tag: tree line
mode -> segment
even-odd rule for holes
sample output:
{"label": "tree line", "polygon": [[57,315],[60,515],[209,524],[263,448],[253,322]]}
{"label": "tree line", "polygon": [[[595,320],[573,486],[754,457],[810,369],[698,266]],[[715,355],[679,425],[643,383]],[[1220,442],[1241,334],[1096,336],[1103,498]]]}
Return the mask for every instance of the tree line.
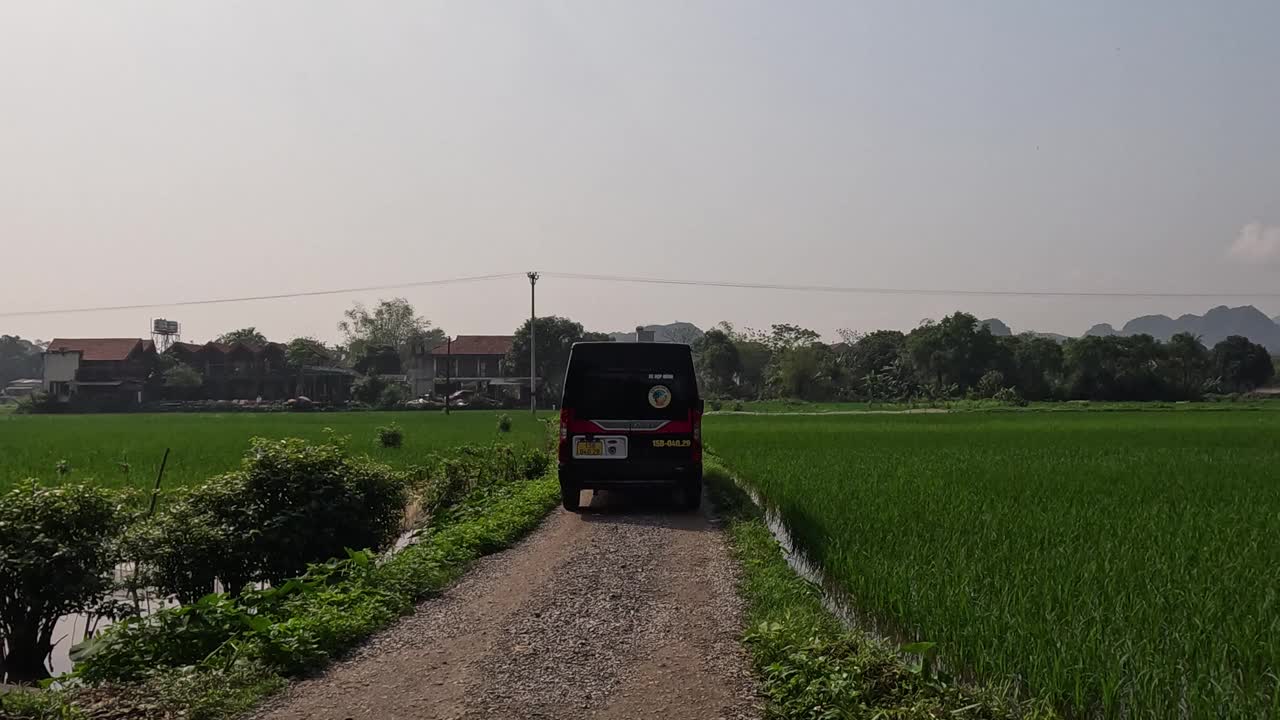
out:
{"label": "tree line", "polygon": [[1197,337],[1183,332],[1164,343],[1148,335],[1096,337],[1089,336],[1061,341],[1032,334],[997,336],[969,313],[957,312],[938,321],[926,321],[910,332],[881,330],[865,334],[841,331],[842,342],[823,344],[817,332],[789,324],[773,325],[769,331],[739,330],[724,321],[708,332],[692,347],[704,394],[741,399],[792,398],[814,401],[892,401],[985,398],[1008,400],[1097,400],[1101,401],[1194,400],[1210,394],[1245,392],[1269,383],[1275,374],[1274,361],[1265,347],[1234,335],[1208,349]]}
{"label": "tree line", "polygon": [[[1148,335],[1084,337],[1061,341],[1028,333],[999,337],[969,313],[957,312],[938,321],[925,321],[911,331],[840,332],[841,342],[823,343],[818,332],[792,324],[774,324],[765,332],[721,322],[699,338],[689,337],[704,395],[743,399],[791,398],[813,401],[893,401],[950,399],[968,397],[1014,400],[1194,400],[1210,394],[1245,392],[1269,383],[1275,374],[1274,362],[1266,348],[1237,335],[1208,347],[1186,332],[1161,342]],[[338,325],[344,340],[331,346],[313,337],[296,337],[285,344],[288,366],[350,366],[368,377],[400,373],[411,365],[414,348],[435,348],[447,337],[404,298],[391,298],[369,308],[357,302]],[[565,317],[547,316],[536,318],[537,370],[543,402],[556,402],[573,342],[611,339],[608,334],[588,331],[579,323]],[[41,346],[13,336],[0,336],[0,379],[40,376]],[[515,329],[512,349],[506,359],[505,375],[523,377],[529,374],[529,320]],[[370,404],[407,399],[405,388],[389,390],[386,382],[363,380],[352,391]],[[160,370],[165,386],[197,388],[203,380],[195,369],[167,360]],[[253,326],[221,334],[215,341],[263,346],[269,340]]]}

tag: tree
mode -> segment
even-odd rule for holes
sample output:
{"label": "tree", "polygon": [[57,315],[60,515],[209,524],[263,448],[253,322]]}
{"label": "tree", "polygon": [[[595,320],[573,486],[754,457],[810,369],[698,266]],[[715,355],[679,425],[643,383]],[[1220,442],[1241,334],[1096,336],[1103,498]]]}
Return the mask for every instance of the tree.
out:
{"label": "tree", "polygon": [[1247,338],[1238,335],[1228,337],[1214,346],[1211,359],[1212,369],[1223,385],[1237,391],[1245,391],[1264,385],[1274,377],[1275,369],[1268,351],[1264,346],[1251,342]]}
{"label": "tree", "polygon": [[189,399],[203,386],[204,378],[197,370],[189,365],[180,362],[176,362],[161,373],[165,395],[169,397],[179,399]]}
{"label": "tree", "polygon": [[1185,332],[1173,335],[1167,344],[1167,384],[1176,390],[1180,399],[1195,399],[1199,397],[1206,382],[1210,363],[1209,352],[1195,335]]}
{"label": "tree", "polygon": [[694,347],[696,368],[703,384],[705,392],[712,395],[720,395],[729,394],[735,387],[737,376],[741,372],[742,366],[737,347],[723,331],[714,329],[705,333]]}
{"label": "tree", "polygon": [[829,361],[832,355],[828,347],[819,343],[814,343],[795,347],[782,353],[779,359],[776,380],[783,396],[815,401],[827,399],[830,393],[830,368]]}
{"label": "tree", "polygon": [[820,340],[820,334],[813,330],[790,324],[775,324],[771,326],[766,343],[774,354],[785,352],[797,348],[813,344]]}
{"label": "tree", "polygon": [[228,332],[221,335],[216,339],[216,343],[231,345],[229,344],[241,343],[252,346],[261,347],[268,344],[268,339],[253,326],[249,326]]}
{"label": "tree", "polygon": [[981,325],[972,314],[957,312],[936,323],[924,322],[907,336],[907,351],[913,362],[926,378],[935,382],[935,387],[940,390],[950,384],[955,384],[961,389],[972,387],[983,374],[995,364],[999,354],[999,345],[987,326]]}
{"label": "tree", "polygon": [[1029,333],[1020,335],[997,338],[1004,350],[1005,356],[1011,359],[1011,366],[1004,370],[1006,380],[1011,381],[1021,397],[1031,400],[1043,400],[1053,396],[1055,386],[1060,381],[1063,370],[1063,346],[1050,338],[1039,337]]}
{"label": "tree", "polygon": [[737,380],[738,394],[743,397],[752,398],[760,397],[767,383],[768,371],[773,356],[768,346],[759,340],[735,340],[740,363],[740,369]]}
{"label": "tree", "polygon": [[405,298],[394,298],[389,300],[381,300],[371,312],[363,304],[357,303],[343,314],[347,318],[339,323],[338,327],[345,335],[348,356],[354,360],[364,358],[370,346],[389,346],[395,348],[404,365],[410,361],[413,343],[425,343],[433,347],[445,341],[445,335],[442,329],[433,328],[429,320],[417,314],[412,305]]}
{"label": "tree", "polygon": [[854,378],[860,379],[882,371],[901,357],[905,349],[906,337],[902,332],[894,330],[879,330],[856,338],[844,352],[844,361],[848,371]]}
{"label": "tree", "polygon": [[312,337],[297,337],[287,343],[285,354],[287,363],[291,368],[300,369],[306,366],[326,366],[332,363],[332,355],[328,347],[322,342]]}
{"label": "tree", "polygon": [[[608,341],[612,339],[608,334],[585,332],[581,324],[564,317],[548,316],[537,318],[535,327],[537,375],[539,383],[539,395],[545,399],[559,399],[570,351],[572,343],[586,341]],[[515,331],[512,348],[506,359],[508,374],[518,377],[529,376],[530,347],[529,336],[530,321],[526,321]]]}
{"label": "tree", "polygon": [[29,341],[17,336],[3,335],[0,338],[0,389],[15,379],[40,377],[42,372],[42,348],[38,342]]}
{"label": "tree", "polygon": [[32,481],[21,484],[0,498],[0,602],[0,647],[7,646],[7,652],[0,654],[0,675],[7,673],[11,682],[37,681],[48,677],[45,661],[53,647],[55,626],[60,617],[94,610],[112,591],[113,570],[119,558],[117,539],[127,519],[120,496],[109,490],[88,483],[45,488]]}

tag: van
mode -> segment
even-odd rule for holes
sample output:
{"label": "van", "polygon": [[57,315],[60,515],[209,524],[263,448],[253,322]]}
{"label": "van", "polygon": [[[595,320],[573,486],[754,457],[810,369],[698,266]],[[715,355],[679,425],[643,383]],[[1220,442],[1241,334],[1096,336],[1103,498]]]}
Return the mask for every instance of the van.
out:
{"label": "van", "polygon": [[565,377],[560,416],[558,464],[564,509],[579,512],[581,490],[659,486],[680,491],[686,510],[698,509],[702,492],[702,445],[701,428],[703,408],[688,344],[636,342],[586,342],[573,344]]}

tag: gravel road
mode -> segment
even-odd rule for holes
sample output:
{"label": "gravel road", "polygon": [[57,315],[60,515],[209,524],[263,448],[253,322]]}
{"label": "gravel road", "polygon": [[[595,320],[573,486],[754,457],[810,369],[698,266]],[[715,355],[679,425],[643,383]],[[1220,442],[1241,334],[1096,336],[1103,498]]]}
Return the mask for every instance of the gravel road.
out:
{"label": "gravel road", "polygon": [[297,682],[254,715],[272,720],[374,718],[380,720],[466,718],[663,718],[667,720],[759,717],[748,657],[740,644],[742,609],[735,590],[735,568],[723,535],[705,514],[688,514],[633,498],[601,493],[582,516],[557,510],[534,533],[512,549],[486,558],[446,594],[431,600],[318,677]]}

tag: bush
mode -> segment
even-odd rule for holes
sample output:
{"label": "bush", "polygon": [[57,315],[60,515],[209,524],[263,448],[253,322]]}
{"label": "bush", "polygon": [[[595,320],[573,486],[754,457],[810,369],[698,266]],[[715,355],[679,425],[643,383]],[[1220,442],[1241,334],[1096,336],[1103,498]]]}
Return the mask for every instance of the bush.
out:
{"label": "bush", "polygon": [[[347,552],[345,559],[310,565],[304,574],[266,588],[248,588],[238,595],[209,594],[187,604],[116,624],[75,650],[78,677],[88,683],[148,678],[144,684],[150,687],[163,671],[181,673],[182,682],[148,704],[193,711],[197,701],[241,709],[279,684],[277,673],[295,674],[311,670],[411,609],[414,602],[442,588],[478,555],[504,546],[532,527],[560,497],[553,477],[526,483],[520,473],[546,466],[549,460],[535,461],[531,452],[498,445],[490,447],[464,447],[427,469],[415,468],[434,484],[447,470],[479,490],[464,501],[457,495],[448,501],[457,509],[426,538],[379,564],[368,552]],[[248,671],[238,680],[222,674]],[[262,683],[245,682],[257,675]]]}
{"label": "bush", "polygon": [[38,414],[58,412],[63,409],[63,404],[57,401],[57,399],[43,392],[36,392],[17,401],[14,412],[22,414]]}
{"label": "bush", "polygon": [[993,394],[992,399],[1001,403],[1023,407],[1027,406],[1028,402],[1022,397],[1014,387],[1006,387],[999,390]]}
{"label": "bush", "polygon": [[744,405],[742,401],[734,401],[732,408],[733,412],[742,412],[744,409]]}
{"label": "bush", "polygon": [[112,588],[113,570],[119,558],[118,534],[127,517],[121,495],[91,484],[74,484],[48,488],[31,482],[6,493],[0,500],[0,639],[8,650],[0,655],[0,667],[13,682],[35,681],[49,676],[44,661],[52,649],[55,622],[63,615],[90,611],[106,600]]}
{"label": "bush", "polygon": [[712,411],[716,412],[720,411],[723,407],[723,400],[719,398],[711,398],[707,403],[708,408]]}
{"label": "bush", "polygon": [[498,416],[497,427],[499,433],[509,433],[512,428],[512,419],[510,415],[505,413]]}
{"label": "bush", "polygon": [[347,549],[382,548],[396,537],[406,498],[403,476],[372,460],[350,458],[337,442],[313,444],[299,439],[271,440],[254,438],[240,470],[219,476],[181,495],[177,501],[132,533],[129,545],[148,583],[189,603],[209,592],[216,577],[233,594],[252,582],[277,582],[302,573],[309,564],[342,556]]}
{"label": "bush", "polygon": [[402,406],[409,398],[409,391],[403,384],[395,383],[386,385],[379,394],[377,398],[377,406],[381,409],[387,410],[396,408]]}
{"label": "bush", "polygon": [[993,399],[1001,390],[1005,388],[1005,379],[1003,373],[998,370],[990,370],[982,375],[974,389],[975,396],[979,399]]}
{"label": "bush", "polygon": [[402,446],[403,438],[403,432],[398,423],[392,422],[390,425],[377,427],[377,433],[379,441],[382,447],[389,448],[398,448]]}

